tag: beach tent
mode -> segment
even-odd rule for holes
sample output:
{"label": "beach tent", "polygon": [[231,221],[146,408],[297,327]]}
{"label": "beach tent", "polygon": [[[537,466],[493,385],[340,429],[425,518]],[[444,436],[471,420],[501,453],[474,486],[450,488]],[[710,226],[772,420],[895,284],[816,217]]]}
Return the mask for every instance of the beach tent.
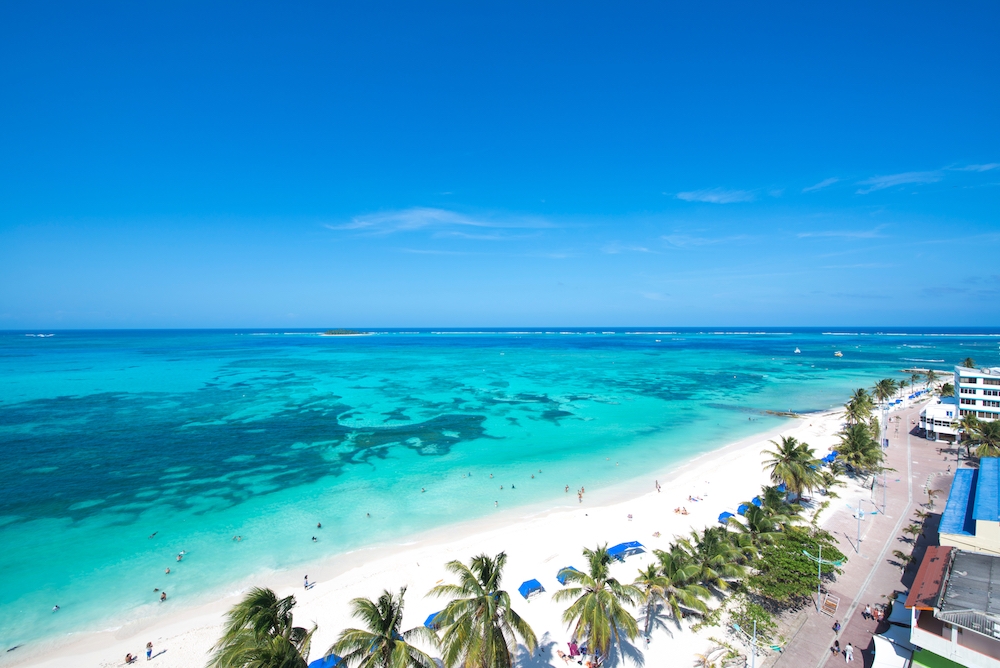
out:
{"label": "beach tent", "polygon": [[758,507],[762,507],[762,502],[761,498],[758,496],[753,498],[751,502],[754,506]]}
{"label": "beach tent", "polygon": [[728,524],[728,520],[730,517],[734,517],[734,514],[729,512],[723,512],[718,516],[718,521],[723,524]]}
{"label": "beach tent", "polygon": [[439,611],[429,615],[424,622],[424,626],[430,629],[434,630],[438,630],[441,626],[435,622],[435,618],[443,611]]}
{"label": "beach tent", "polygon": [[740,515],[745,515],[746,511],[749,509],[749,505],[745,503],[743,504],[742,504],[738,507],[737,512]]}
{"label": "beach tent", "polygon": [[336,655],[332,654],[331,655],[315,660],[308,664],[308,668],[333,668],[339,664],[342,658]]}
{"label": "beach tent", "polygon": [[625,557],[644,552],[644,546],[640,543],[636,541],[627,542],[618,544],[608,549],[608,554],[613,558],[623,561]]}
{"label": "beach tent", "polygon": [[527,600],[531,595],[544,591],[543,587],[537,579],[532,579],[522,583],[518,589],[519,593]]}
{"label": "beach tent", "polygon": [[873,635],[874,651],[874,656],[872,664],[872,668],[906,668],[913,652],[888,640],[879,635]]}
{"label": "beach tent", "polygon": [[897,600],[893,605],[890,613],[887,619],[889,623],[905,627],[910,627],[912,622],[911,611],[905,608],[902,600]]}
{"label": "beach tent", "polygon": [[777,491],[783,493],[787,492],[787,488],[785,483],[783,483],[777,487]]}
{"label": "beach tent", "polygon": [[570,565],[561,569],[560,570],[556,578],[560,585],[565,585],[567,573],[571,571],[574,572],[581,572]]}

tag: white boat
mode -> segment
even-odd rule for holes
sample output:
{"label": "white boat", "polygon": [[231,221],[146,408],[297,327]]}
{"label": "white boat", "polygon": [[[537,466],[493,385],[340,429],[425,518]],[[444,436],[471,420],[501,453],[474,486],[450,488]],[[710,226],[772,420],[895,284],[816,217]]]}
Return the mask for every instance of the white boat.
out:
{"label": "white boat", "polygon": [[843,353],[840,351],[836,351],[834,354],[835,357],[843,357]]}
{"label": "white boat", "polygon": [[794,351],[794,354],[801,354],[801,352],[799,348],[797,346]]}

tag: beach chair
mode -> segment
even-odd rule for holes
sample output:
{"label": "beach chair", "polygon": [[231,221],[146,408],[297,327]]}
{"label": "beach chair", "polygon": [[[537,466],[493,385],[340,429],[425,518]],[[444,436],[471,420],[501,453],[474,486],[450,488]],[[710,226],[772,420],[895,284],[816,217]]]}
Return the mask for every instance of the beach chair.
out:
{"label": "beach chair", "polygon": [[839,597],[829,594],[827,594],[821,608],[821,612],[829,616],[834,616],[838,610],[840,601]]}

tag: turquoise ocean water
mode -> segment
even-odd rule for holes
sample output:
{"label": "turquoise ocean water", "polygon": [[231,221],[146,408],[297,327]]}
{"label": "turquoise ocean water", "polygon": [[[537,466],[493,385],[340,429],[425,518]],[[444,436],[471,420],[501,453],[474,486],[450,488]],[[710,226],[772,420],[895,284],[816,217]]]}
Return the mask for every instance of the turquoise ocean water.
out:
{"label": "turquoise ocean water", "polygon": [[286,569],[334,554],[456,522],[489,516],[501,509],[542,502],[565,504],[564,484],[594,490],[621,483],[781,423],[765,410],[817,411],[841,404],[851,390],[914,365],[948,369],[969,355],[984,364],[1000,365],[997,333],[984,331],[850,331],[792,330],[753,332],[599,330],[471,332],[380,332],[364,337],[323,337],[311,332],[255,331],[157,331],[0,333],[0,650],[165,612],[152,589],[167,588],[170,608],[198,603],[259,571]]}

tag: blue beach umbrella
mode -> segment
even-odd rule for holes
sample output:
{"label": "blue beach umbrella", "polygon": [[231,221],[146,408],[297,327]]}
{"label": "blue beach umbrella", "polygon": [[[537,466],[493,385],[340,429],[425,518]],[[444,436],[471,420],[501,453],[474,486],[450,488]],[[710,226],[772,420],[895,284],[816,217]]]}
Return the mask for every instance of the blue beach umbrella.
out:
{"label": "blue beach umbrella", "polygon": [[424,626],[433,630],[438,630],[441,626],[435,622],[435,618],[442,612],[438,611],[429,615],[424,622]]}
{"label": "blue beach umbrella", "polygon": [[745,515],[746,511],[749,509],[749,505],[745,503],[743,503],[738,507],[737,512],[740,515]]}
{"label": "blue beach umbrella", "polygon": [[333,654],[313,661],[308,664],[308,668],[333,668],[339,664],[342,658],[336,655]]}
{"label": "blue beach umbrella", "polygon": [[566,577],[569,572],[581,572],[570,565],[561,569],[558,573],[556,578],[560,585],[565,585],[566,581]]}
{"label": "blue beach umbrella", "polygon": [[531,594],[543,592],[544,590],[540,582],[536,579],[532,579],[522,583],[518,589],[519,593],[527,600]]}
{"label": "blue beach umbrella", "polygon": [[723,524],[728,524],[728,519],[735,516],[730,512],[723,512],[718,516],[718,521]]}

